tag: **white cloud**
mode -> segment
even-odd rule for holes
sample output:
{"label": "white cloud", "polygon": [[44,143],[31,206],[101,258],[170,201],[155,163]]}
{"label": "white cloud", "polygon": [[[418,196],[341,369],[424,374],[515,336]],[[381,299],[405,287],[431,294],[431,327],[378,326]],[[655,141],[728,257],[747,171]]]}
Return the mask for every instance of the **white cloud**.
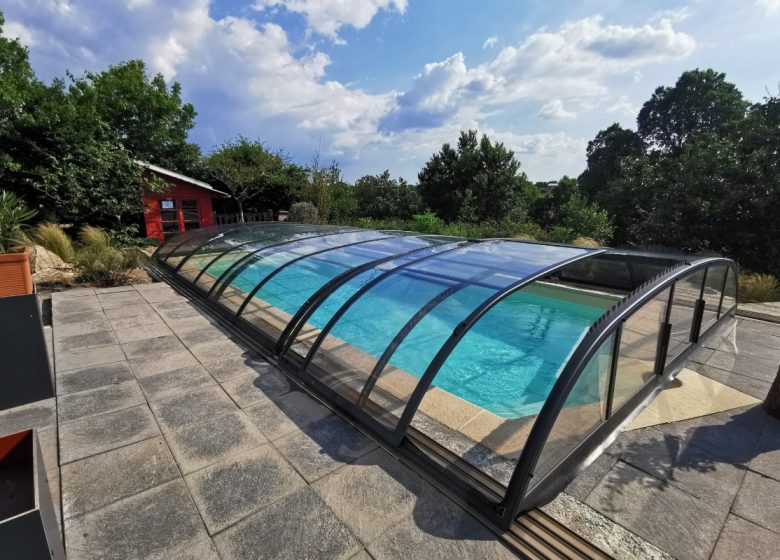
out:
{"label": "white cloud", "polygon": [[35,33],[30,29],[18,22],[10,21],[6,21],[3,26],[3,35],[12,39],[18,39],[20,42],[28,47],[32,47],[36,45],[36,40]]}
{"label": "white cloud", "polygon": [[619,97],[616,101],[607,107],[606,110],[608,113],[628,117],[635,118],[639,111],[639,107],[630,102],[627,96],[624,95]]}
{"label": "white cloud", "polygon": [[780,13],[780,0],[757,0],[757,5],[764,10],[767,15],[771,15],[776,13]]}
{"label": "white cloud", "polygon": [[407,6],[407,0],[256,0],[254,7],[260,11],[270,7],[282,6],[289,11],[304,15],[310,29],[320,34],[338,40],[338,31],[345,26],[350,26],[356,29],[362,29],[366,27],[380,10],[396,10],[400,13],[404,13]]}
{"label": "white cloud", "polygon": [[484,42],[481,49],[485,50],[491,48],[497,44],[498,40],[497,36],[492,36],[487,38]]}
{"label": "white cloud", "polygon": [[578,115],[574,112],[566,110],[561,99],[553,99],[542,106],[538,114],[541,118],[548,120],[561,120],[574,118]]}

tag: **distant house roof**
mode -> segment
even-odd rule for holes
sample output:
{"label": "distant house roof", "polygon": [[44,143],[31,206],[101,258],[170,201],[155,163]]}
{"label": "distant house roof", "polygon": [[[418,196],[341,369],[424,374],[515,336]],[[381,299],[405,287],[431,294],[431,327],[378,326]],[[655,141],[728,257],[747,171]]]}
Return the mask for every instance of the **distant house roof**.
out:
{"label": "distant house roof", "polygon": [[138,160],[136,160],[136,163],[149,170],[161,175],[168,176],[207,190],[220,195],[229,196],[228,193],[215,189],[209,184],[176,172],[168,169]]}

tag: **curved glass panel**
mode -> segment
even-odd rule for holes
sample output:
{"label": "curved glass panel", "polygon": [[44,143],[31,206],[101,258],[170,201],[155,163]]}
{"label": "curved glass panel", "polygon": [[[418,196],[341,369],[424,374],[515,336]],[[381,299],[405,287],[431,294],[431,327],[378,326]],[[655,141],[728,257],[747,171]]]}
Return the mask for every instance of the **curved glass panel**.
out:
{"label": "curved glass panel", "polygon": [[227,279],[237,267],[247,260],[253,255],[271,247],[280,247],[290,242],[349,231],[354,228],[341,228],[329,226],[307,226],[301,229],[293,228],[281,235],[274,235],[256,240],[249,243],[237,246],[233,249],[223,253],[207,262],[202,272],[195,282],[196,286],[206,292],[212,290],[221,278]]}
{"label": "curved glass panel", "polygon": [[155,259],[163,262],[169,257],[171,253],[184,243],[194,239],[198,239],[207,238],[221,229],[217,227],[209,227],[207,228],[190,230],[173,235],[164,242],[154,254]]}
{"label": "curved glass panel", "polygon": [[723,299],[720,312],[720,315],[723,315],[732,309],[737,304],[737,288],[735,272],[733,268],[728,267],[726,281],[723,295]]}
{"label": "curved glass panel", "polygon": [[247,235],[261,238],[268,235],[273,231],[280,232],[285,230],[285,224],[277,222],[263,222],[255,227],[249,227],[255,224],[232,224],[224,229],[220,228],[220,231],[212,231],[208,236],[191,239],[181,245],[171,252],[165,262],[170,266],[175,268],[183,264],[193,254],[199,252],[205,247],[222,239],[230,239],[236,236]]}
{"label": "curved glass panel", "polygon": [[271,274],[277,274],[277,270],[302,257],[339,248],[345,245],[364,242],[379,239],[398,234],[389,234],[384,232],[356,230],[348,232],[314,237],[293,242],[264,250],[250,257],[226,278],[219,289],[221,293],[217,297],[217,301],[232,312],[237,313],[252,291]]}
{"label": "curved glass panel", "polygon": [[400,236],[343,247],[305,257],[286,267],[263,285],[254,295],[242,312],[241,317],[273,339],[277,339],[291,319],[300,308],[315,292],[329,281],[353,268],[361,265],[430,246],[431,243],[424,238],[409,236]]}
{"label": "curved glass panel", "polygon": [[453,243],[447,238],[424,238],[431,242],[439,244],[424,250],[401,256],[396,259],[377,265],[365,271],[346,282],[331,294],[327,298],[313,313],[304,326],[297,335],[289,350],[293,354],[303,358],[307,355],[315,340],[319,335],[321,331],[341,308],[361,289],[385,275],[398,268],[407,266],[415,262],[427,259],[438,253],[451,250],[465,242],[461,241]]}
{"label": "curved glass panel", "polygon": [[210,263],[228,251],[236,251],[246,246],[247,252],[252,244],[258,244],[257,248],[262,247],[261,243],[269,240],[286,238],[297,233],[305,233],[323,231],[320,226],[297,224],[291,226],[277,222],[272,222],[260,229],[241,229],[216,233],[204,243],[200,244],[189,256],[185,255],[170,258],[169,262],[179,261],[180,267],[177,274],[189,280],[194,280],[204,270],[209,267]]}
{"label": "curved glass panel", "polygon": [[690,338],[696,303],[700,296],[704,275],[704,268],[677,280],[675,284],[673,300],[670,315],[671,330],[666,362],[668,364],[691,345]]}
{"label": "curved glass panel", "polygon": [[555,421],[535,467],[531,485],[537,484],[607,418],[607,396],[609,388],[609,378],[612,366],[615,337],[614,332],[600,347],[583,370],[566,400]]}
{"label": "curved glass panel", "polygon": [[721,296],[724,284],[727,268],[725,265],[714,265],[707,267],[704,289],[702,296],[705,302],[700,333],[701,336],[711,327],[714,325],[719,315]]}
{"label": "curved glass panel", "polygon": [[655,369],[661,323],[665,322],[671,287],[667,288],[634,312],[622,325],[612,403],[612,411],[616,411],[648,382],[656,376]]}
{"label": "curved glass panel", "polygon": [[350,307],[328,333],[311,361],[308,371],[357,404],[372,409],[372,414],[389,427],[394,427],[419,380],[436,354],[460,323],[491,296],[552,264],[588,252],[581,249],[497,240],[474,244],[401,269],[375,285]]}

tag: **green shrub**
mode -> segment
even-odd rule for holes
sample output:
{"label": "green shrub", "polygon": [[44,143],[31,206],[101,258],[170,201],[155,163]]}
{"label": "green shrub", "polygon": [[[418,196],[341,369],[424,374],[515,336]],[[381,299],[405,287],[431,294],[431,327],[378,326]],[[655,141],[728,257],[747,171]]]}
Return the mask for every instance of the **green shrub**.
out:
{"label": "green shrub", "polygon": [[742,273],[739,278],[739,301],[744,303],[753,302],[758,302],[773,301],[780,298],[780,286],[777,280],[774,276],[767,274],[748,274]]}
{"label": "green shrub", "polygon": [[575,238],[577,234],[572,228],[561,226],[555,226],[549,233],[547,237],[549,241],[560,243],[571,243]]}
{"label": "green shrub", "polygon": [[127,284],[130,280],[133,270],[143,265],[146,259],[145,255],[137,248],[117,246],[109,234],[99,228],[91,226],[86,226],[78,233],[82,245],[76,252],[75,263],[79,273],[79,281],[102,286],[114,286]]}
{"label": "green shrub", "polygon": [[74,261],[75,253],[72,241],[60,224],[48,222],[43,222],[35,227],[30,237],[31,241],[36,244],[59,256],[65,262],[70,263]]}
{"label": "green shrub", "polygon": [[15,250],[16,246],[24,244],[22,229],[23,223],[27,221],[36,215],[38,211],[28,209],[22,200],[18,198],[15,194],[5,191],[0,191],[0,253],[9,253]]}
{"label": "green shrub", "polygon": [[593,248],[601,246],[597,241],[590,237],[580,236],[582,237],[578,237],[571,242],[574,245],[582,247],[591,247]]}
{"label": "green shrub", "polygon": [[319,215],[317,207],[313,204],[309,202],[297,202],[291,205],[288,219],[292,222],[314,224],[318,223],[318,215]]}
{"label": "green shrub", "polygon": [[139,247],[158,246],[160,241],[156,238],[149,238],[139,237],[139,229],[137,225],[133,224],[119,229],[112,229],[107,232],[113,244],[126,247]]}
{"label": "green shrub", "polygon": [[427,213],[425,214],[417,214],[413,216],[413,230],[422,233],[431,233],[429,234],[441,233],[444,222],[433,213]]}

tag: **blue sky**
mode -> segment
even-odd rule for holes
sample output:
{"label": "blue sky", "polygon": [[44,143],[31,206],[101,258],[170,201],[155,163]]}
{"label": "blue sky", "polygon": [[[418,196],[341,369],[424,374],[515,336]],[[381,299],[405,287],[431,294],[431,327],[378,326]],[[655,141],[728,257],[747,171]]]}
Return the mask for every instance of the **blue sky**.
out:
{"label": "blue sky", "polygon": [[658,85],[671,85],[684,69],[712,67],[725,73],[754,102],[780,85],[780,0],[706,0],[635,2],[608,0],[578,2],[429,0],[121,0],[6,0],[2,7],[6,18],[5,35],[18,38],[29,47],[32,64],[42,79],[102,69],[127,59],[144,58],[150,69],[182,84],[184,96],[200,113],[191,136],[206,152],[239,134],[264,141],[271,149],[283,149],[297,162],[306,164],[318,148],[325,159],[337,158],[348,180],[387,169],[412,181],[425,161],[445,142],[454,142],[460,129],[476,128],[511,147],[531,180],[549,180],[583,171],[587,141],[614,121],[633,128],[638,109]]}

